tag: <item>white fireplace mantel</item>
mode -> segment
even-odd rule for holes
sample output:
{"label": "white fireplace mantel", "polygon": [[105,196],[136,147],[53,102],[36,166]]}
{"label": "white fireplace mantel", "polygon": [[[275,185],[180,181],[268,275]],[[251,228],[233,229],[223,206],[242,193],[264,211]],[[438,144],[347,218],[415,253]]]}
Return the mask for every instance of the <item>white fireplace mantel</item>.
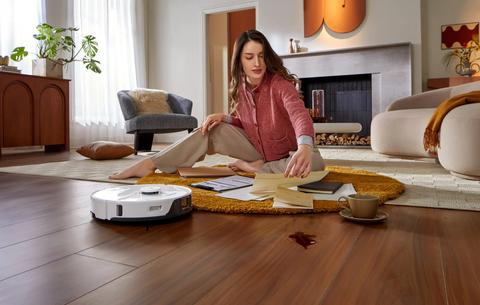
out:
{"label": "white fireplace mantel", "polygon": [[372,78],[372,117],[379,113],[384,112],[389,105],[398,99],[412,95],[411,43],[398,43],[395,44],[353,48],[329,51],[325,51],[298,53],[290,54],[281,56],[286,67],[300,78],[323,77],[367,74],[371,74]]}

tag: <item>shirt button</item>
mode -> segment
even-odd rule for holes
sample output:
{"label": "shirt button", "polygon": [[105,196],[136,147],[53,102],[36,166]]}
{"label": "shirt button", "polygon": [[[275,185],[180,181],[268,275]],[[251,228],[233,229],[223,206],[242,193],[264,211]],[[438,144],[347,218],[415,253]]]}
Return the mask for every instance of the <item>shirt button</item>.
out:
{"label": "shirt button", "polygon": [[253,109],[256,109],[256,106],[254,104]]}
{"label": "shirt button", "polygon": [[257,123],[254,124],[256,128],[257,126],[258,128]]}

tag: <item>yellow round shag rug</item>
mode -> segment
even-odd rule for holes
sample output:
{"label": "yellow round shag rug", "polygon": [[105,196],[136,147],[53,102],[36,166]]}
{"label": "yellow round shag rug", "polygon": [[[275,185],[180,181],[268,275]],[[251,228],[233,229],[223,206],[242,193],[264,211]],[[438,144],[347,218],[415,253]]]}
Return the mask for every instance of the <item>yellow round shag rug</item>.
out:
{"label": "yellow round shag rug", "polygon": [[[342,208],[334,201],[314,200],[314,209],[283,209],[273,208],[273,199],[269,199],[262,201],[243,201],[215,196],[216,192],[189,187],[190,184],[205,181],[212,178],[181,178],[176,174],[169,174],[161,173],[159,174],[151,174],[139,180],[136,184],[166,184],[186,186],[192,189],[192,202],[195,210],[230,213],[249,213],[272,214],[287,214],[308,213],[331,212],[340,211]],[[391,199],[397,198],[405,189],[404,184],[392,178],[367,171],[353,169],[341,167],[326,167],[330,172],[321,180],[326,181],[340,181],[344,183],[352,183],[357,193],[372,194],[376,195],[380,197],[380,205]],[[245,176],[254,177],[254,174],[242,173],[238,173]]]}

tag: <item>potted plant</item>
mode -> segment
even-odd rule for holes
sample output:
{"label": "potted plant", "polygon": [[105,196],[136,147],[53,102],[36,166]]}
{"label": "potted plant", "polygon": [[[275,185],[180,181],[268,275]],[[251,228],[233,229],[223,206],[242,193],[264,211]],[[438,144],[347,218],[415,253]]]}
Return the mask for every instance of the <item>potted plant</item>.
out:
{"label": "potted plant", "polygon": [[[82,61],[86,66],[86,68],[96,73],[102,73],[98,65],[100,62],[94,59],[98,51],[98,44],[95,40],[95,36],[89,35],[83,37],[81,48],[76,50],[76,44],[72,37],[73,33],[79,30],[78,28],[68,27],[70,28],[55,28],[45,23],[36,27],[39,33],[32,36],[38,41],[38,52],[34,54],[39,58],[33,61],[33,74],[38,75],[63,78],[63,67],[68,64],[74,61]],[[18,62],[30,53],[23,47],[16,47],[11,55],[11,59]],[[76,59],[82,50],[85,54],[82,60]],[[61,35],[66,32],[71,35]]]}
{"label": "potted plant", "polygon": [[[479,35],[473,35],[472,40],[467,43],[464,43],[462,47],[449,52],[444,55],[443,60],[444,64],[446,64],[447,69],[453,57],[459,57],[460,62],[455,68],[455,72],[463,76],[470,76],[480,71],[480,66],[474,62],[480,59],[480,57],[476,57],[476,52],[480,51],[479,42]],[[476,65],[477,70],[473,69]]]}

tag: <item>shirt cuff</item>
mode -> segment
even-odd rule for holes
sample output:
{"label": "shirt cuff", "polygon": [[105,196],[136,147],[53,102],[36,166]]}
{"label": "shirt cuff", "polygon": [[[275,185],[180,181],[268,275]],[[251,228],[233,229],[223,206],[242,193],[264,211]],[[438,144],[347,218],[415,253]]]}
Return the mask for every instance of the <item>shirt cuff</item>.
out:
{"label": "shirt cuff", "polygon": [[301,135],[297,140],[297,145],[306,144],[312,147],[313,149],[313,138],[311,136],[305,135]]}
{"label": "shirt cuff", "polygon": [[230,115],[226,115],[225,123],[231,124],[232,122],[232,117]]}

